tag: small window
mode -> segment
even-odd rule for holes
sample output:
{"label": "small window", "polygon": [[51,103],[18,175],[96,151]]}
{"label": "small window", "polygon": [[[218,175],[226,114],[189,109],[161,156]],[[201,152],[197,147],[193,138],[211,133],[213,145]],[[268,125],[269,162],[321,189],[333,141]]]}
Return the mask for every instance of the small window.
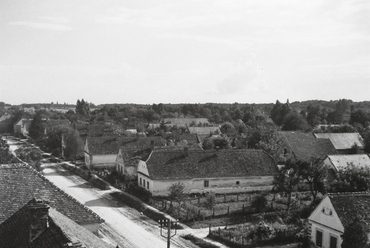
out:
{"label": "small window", "polygon": [[236,181],[236,185],[240,185],[240,182],[238,181]]}
{"label": "small window", "polygon": [[143,187],[145,187],[145,179],[143,179]]}
{"label": "small window", "polygon": [[139,186],[140,185],[142,185],[142,178],[140,178]]}
{"label": "small window", "polygon": [[330,248],[337,248],[337,237],[331,236],[330,237]]}
{"label": "small window", "polygon": [[147,183],[147,189],[149,189],[149,180]]}
{"label": "small window", "polygon": [[204,182],[204,187],[209,187],[209,182],[210,181],[206,180]]}
{"label": "small window", "polygon": [[288,155],[286,154],[288,153],[286,148],[284,148],[284,155]]}
{"label": "small window", "polygon": [[321,247],[322,247],[322,241],[323,235],[322,231],[316,230],[316,246]]}

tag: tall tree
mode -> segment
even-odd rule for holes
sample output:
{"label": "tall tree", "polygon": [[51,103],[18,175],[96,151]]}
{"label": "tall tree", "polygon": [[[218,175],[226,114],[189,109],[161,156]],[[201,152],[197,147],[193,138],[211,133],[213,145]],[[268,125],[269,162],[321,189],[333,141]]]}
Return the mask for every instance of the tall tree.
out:
{"label": "tall tree", "polygon": [[282,124],[283,124],[282,129],[282,130],[286,131],[303,130],[303,131],[307,130],[309,126],[308,125],[305,119],[299,114],[294,112],[289,112],[285,117]]}
{"label": "tall tree", "polygon": [[42,115],[41,111],[37,111],[35,115],[30,124],[29,131],[29,135],[33,140],[38,141],[42,139],[44,135],[45,131],[45,127],[42,119]]}
{"label": "tall tree", "polygon": [[272,109],[270,114],[272,119],[276,125],[281,126],[287,114],[288,114],[292,111],[288,99],[287,102],[284,104],[282,104],[277,100],[273,108]]}
{"label": "tall tree", "polygon": [[324,193],[326,192],[325,183],[324,183],[326,176],[326,169],[323,165],[322,163],[322,159],[316,158],[312,158],[308,161],[298,161],[296,162],[299,172],[300,177],[309,185],[310,191],[313,197],[313,202],[314,202],[316,198],[318,193]]}
{"label": "tall tree", "polygon": [[300,176],[297,164],[293,161],[292,160],[288,160],[284,166],[274,178],[273,184],[273,188],[274,192],[284,192],[288,197],[287,206],[287,210],[289,210],[290,209],[292,192],[296,191],[297,188],[300,181]]}
{"label": "tall tree", "polygon": [[65,139],[66,147],[65,152],[65,156],[67,157],[76,159],[77,155],[83,150],[83,143],[77,130],[71,130],[68,135]]}

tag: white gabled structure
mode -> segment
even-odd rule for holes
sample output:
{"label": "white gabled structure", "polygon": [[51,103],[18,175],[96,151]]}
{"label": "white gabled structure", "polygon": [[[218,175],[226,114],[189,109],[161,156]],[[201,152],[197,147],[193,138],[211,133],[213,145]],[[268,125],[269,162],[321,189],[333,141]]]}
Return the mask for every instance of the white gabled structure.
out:
{"label": "white gabled structure", "polygon": [[328,196],[326,196],[311,214],[308,219],[311,226],[311,239],[317,247],[330,248],[337,248],[341,247],[342,239],[341,241],[340,235],[342,235],[344,231],[344,227],[339,218]]}
{"label": "white gabled structure", "polygon": [[311,227],[311,239],[317,247],[328,248],[340,248],[342,243],[342,236],[346,227],[356,219],[358,219],[363,224],[369,238],[370,238],[370,194],[367,192],[352,192],[350,193],[336,193],[327,195],[319,204],[311,214],[308,219]]}

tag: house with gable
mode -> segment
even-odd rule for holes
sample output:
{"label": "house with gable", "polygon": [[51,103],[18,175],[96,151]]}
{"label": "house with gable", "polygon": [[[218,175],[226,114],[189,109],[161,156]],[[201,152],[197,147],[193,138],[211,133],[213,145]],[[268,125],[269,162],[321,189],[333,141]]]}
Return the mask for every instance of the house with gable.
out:
{"label": "house with gable", "polygon": [[354,166],[356,168],[366,168],[370,169],[370,158],[368,154],[339,154],[337,155],[329,155],[324,159],[323,163],[326,167],[328,172],[328,177],[329,181],[333,180],[335,178],[335,174],[339,171],[338,170],[346,168],[350,166]]}
{"label": "house with gable", "polygon": [[159,149],[154,149],[146,160],[141,160],[138,165],[138,185],[149,191],[154,195],[168,195],[170,185],[181,182],[185,187],[185,193],[203,193],[208,192],[223,193],[244,192],[258,190],[271,190],[274,175],[277,173],[277,166],[275,160],[269,155],[262,150],[238,150],[234,149],[216,150],[209,150],[191,149],[187,147],[183,148]]}
{"label": "house with gable", "polygon": [[104,222],[99,216],[72,197],[57,187],[33,168],[26,164],[19,164],[4,164],[0,165],[0,173],[1,177],[0,184],[0,223],[3,222],[34,198],[39,199],[43,199],[49,202],[50,206],[59,212],[91,232],[97,235],[100,224]]}
{"label": "house with gable", "polygon": [[22,119],[15,123],[14,126],[14,133],[23,134],[21,135],[27,136],[29,131],[29,127],[31,123],[32,120],[30,119]]}
{"label": "house with gable", "polygon": [[104,136],[100,137],[87,137],[85,141],[84,150],[85,163],[87,167],[91,170],[95,168],[114,168],[116,165],[116,160],[120,145],[120,138],[113,136]]}
{"label": "house with gable", "polygon": [[133,178],[137,176],[137,166],[139,161],[145,157],[149,156],[154,147],[161,147],[166,145],[166,141],[162,138],[158,136],[154,137],[128,137],[120,139],[120,146],[117,155],[116,153],[116,158],[115,163],[116,171],[128,177],[129,178]]}
{"label": "house with gable", "polygon": [[84,247],[95,248],[113,248],[113,246],[106,243],[98,237],[69,218],[50,206],[47,201],[39,200],[33,198],[21,208],[3,222],[0,225],[0,248],[19,247],[27,247],[31,248],[46,247],[63,247],[80,248]]}
{"label": "house with gable", "polygon": [[329,139],[317,139],[310,133],[305,133],[298,131],[280,131],[278,133],[279,139],[277,148],[275,152],[274,156],[278,163],[283,163],[290,159],[301,160],[305,160],[307,161],[312,158],[324,158],[328,155],[338,154],[335,148]]}
{"label": "house with gable", "polygon": [[346,227],[356,219],[359,219],[364,226],[369,238],[370,238],[370,217],[369,213],[370,209],[370,193],[360,192],[358,193],[339,193],[327,195],[319,204],[311,214],[308,219],[311,229],[311,239],[317,247],[328,248],[340,248],[342,243],[341,235],[344,233]]}
{"label": "house with gable", "polygon": [[332,143],[339,154],[351,154],[353,145],[356,144],[360,151],[361,152],[363,153],[364,145],[363,140],[360,134],[358,133],[314,133],[314,136],[318,139],[329,139]]}

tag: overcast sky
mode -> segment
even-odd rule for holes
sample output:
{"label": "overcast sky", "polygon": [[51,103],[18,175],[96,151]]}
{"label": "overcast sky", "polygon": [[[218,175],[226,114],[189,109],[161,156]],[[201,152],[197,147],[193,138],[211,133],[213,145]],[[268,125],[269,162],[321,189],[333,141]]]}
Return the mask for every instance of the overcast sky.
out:
{"label": "overcast sky", "polygon": [[271,103],[277,100],[284,101],[288,98],[291,102],[317,99],[324,100],[351,99],[355,101],[370,100],[370,0],[311,0],[307,1],[287,0],[221,0],[217,1],[185,0],[152,1],[131,0],[0,0],[0,101],[12,104],[44,102],[59,102],[76,103],[77,99],[83,99],[95,103],[203,103],[208,102]]}

